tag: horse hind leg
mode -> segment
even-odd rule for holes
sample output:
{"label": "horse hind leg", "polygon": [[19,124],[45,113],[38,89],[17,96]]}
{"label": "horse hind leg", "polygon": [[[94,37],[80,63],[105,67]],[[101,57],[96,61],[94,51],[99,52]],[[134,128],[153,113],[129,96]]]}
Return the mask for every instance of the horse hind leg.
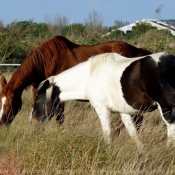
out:
{"label": "horse hind leg", "polygon": [[131,137],[132,138],[133,138],[139,148],[139,149],[143,149],[143,145],[140,141],[138,137],[137,130],[133,122],[131,115],[127,114],[120,114],[120,115],[125,126],[128,132]]}

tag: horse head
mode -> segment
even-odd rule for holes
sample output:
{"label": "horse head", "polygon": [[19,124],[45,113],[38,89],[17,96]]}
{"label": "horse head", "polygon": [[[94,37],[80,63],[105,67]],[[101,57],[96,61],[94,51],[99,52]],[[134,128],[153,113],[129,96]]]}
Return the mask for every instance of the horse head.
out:
{"label": "horse head", "polygon": [[17,89],[8,88],[10,87],[6,80],[4,76],[1,77],[1,82],[2,90],[0,94],[0,125],[6,124],[4,125],[6,125],[10,124],[13,120],[15,116],[19,111],[21,109],[22,103],[21,96],[21,92]]}
{"label": "horse head", "polygon": [[53,116],[55,114],[57,115],[59,112],[59,106],[60,102],[59,97],[60,91],[58,87],[53,84],[52,77],[40,83],[39,87],[37,89],[36,94],[34,100],[34,104],[33,109],[31,114],[30,119],[31,124],[35,124],[39,122],[43,122],[47,119],[50,120]]}

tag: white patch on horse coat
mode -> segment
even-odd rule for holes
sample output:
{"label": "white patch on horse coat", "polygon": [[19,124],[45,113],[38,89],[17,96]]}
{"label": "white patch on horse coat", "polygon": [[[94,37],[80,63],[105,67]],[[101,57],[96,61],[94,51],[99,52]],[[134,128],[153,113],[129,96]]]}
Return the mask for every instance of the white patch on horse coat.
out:
{"label": "white patch on horse coat", "polygon": [[161,116],[163,120],[166,124],[168,127],[168,123],[165,119],[163,115],[162,110],[158,102],[155,103],[157,103],[157,107],[159,110]]}
{"label": "white patch on horse coat", "polygon": [[167,142],[168,145],[172,143],[173,144],[175,144],[175,124],[174,123],[172,124],[168,124],[167,127],[167,131],[168,129],[167,133],[168,139],[168,144]]}
{"label": "white patch on horse coat", "polygon": [[51,101],[51,97],[53,89],[53,86],[50,86],[46,91],[46,99],[49,101]]}
{"label": "white patch on horse coat", "polygon": [[54,77],[53,82],[54,84],[60,88],[60,92],[61,92],[59,97],[60,99],[60,101],[75,100],[88,100],[86,96],[85,91],[88,79],[90,74],[89,73],[89,67],[87,64],[88,64],[86,61],[86,64],[81,63],[80,63],[74,67],[69,69],[68,70],[63,72],[56,76],[49,77],[49,81]]}
{"label": "white patch on horse coat", "polygon": [[1,120],[4,110],[4,106],[6,99],[6,97],[3,97],[1,100],[1,105],[2,103],[0,113],[0,118]]}
{"label": "white patch on horse coat", "polygon": [[30,123],[33,116],[33,108],[30,114],[29,121]]}
{"label": "white patch on horse coat", "polygon": [[159,61],[160,63],[160,57],[168,53],[164,52],[160,52],[152,55],[152,58],[155,62],[157,66]]}
{"label": "white patch on horse coat", "polygon": [[94,58],[90,60],[91,62],[91,68],[90,73],[91,73],[86,89],[86,95],[90,101],[93,106],[100,106],[99,101],[104,103],[101,103],[101,107],[104,106],[114,112],[128,113],[132,114],[137,113],[138,110],[135,110],[132,106],[128,105],[126,101],[123,97],[123,94],[121,85],[120,80],[125,69],[133,62],[139,59],[140,59],[140,57],[131,59],[126,58],[118,54],[114,53],[110,54],[109,53],[105,54],[102,54],[100,58],[99,54],[95,60]]}

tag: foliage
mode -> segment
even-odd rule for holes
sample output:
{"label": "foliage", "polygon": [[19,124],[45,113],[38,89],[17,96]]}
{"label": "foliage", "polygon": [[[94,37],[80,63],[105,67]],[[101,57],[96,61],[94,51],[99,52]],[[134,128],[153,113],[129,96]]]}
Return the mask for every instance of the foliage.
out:
{"label": "foliage", "polygon": [[89,13],[88,19],[85,20],[85,29],[87,36],[91,38],[96,35],[100,33],[101,34],[102,34],[103,28],[103,20],[101,16],[95,11],[93,11],[90,15]]}
{"label": "foliage", "polygon": [[83,24],[79,23],[74,23],[70,25],[68,25],[63,27],[61,34],[64,36],[68,37],[73,36],[74,38],[78,38],[79,36],[83,36],[85,32],[85,26]]}
{"label": "foliage", "polygon": [[29,36],[24,33],[20,32],[21,31],[21,27],[14,27],[9,30],[8,28],[4,31],[0,33],[0,52],[1,62],[6,63],[11,63],[9,62],[16,63],[14,62],[18,63],[25,58],[26,55],[30,49],[30,47],[31,46],[27,45],[28,37]]}
{"label": "foliage", "polygon": [[[49,39],[55,35],[62,35],[66,37],[72,41],[78,44],[91,44],[91,45],[109,41],[114,40],[122,40],[131,44],[138,46],[144,47],[153,52],[166,51],[170,53],[175,54],[175,50],[174,37],[167,30],[163,30],[159,31],[156,29],[151,27],[151,25],[146,23],[137,23],[132,33],[126,34],[116,29],[120,26],[124,25],[129,24],[129,22],[115,21],[115,26],[107,27],[103,27],[103,20],[101,16],[94,11],[89,15],[88,19],[85,20],[85,24],[79,23],[73,23],[68,26],[68,21],[66,17],[58,16],[53,20],[47,17],[47,23],[36,23],[32,21],[21,21],[17,22],[15,21],[9,24],[5,27],[0,20],[0,63],[21,63],[27,56],[32,49],[43,42]],[[109,31],[111,35],[106,35]],[[1,73],[5,69],[1,68]]]}
{"label": "foliage", "polygon": [[45,37],[46,34],[47,36],[49,31],[48,29],[48,25],[45,23],[35,23],[31,21],[21,21],[19,22],[12,22],[11,24],[7,25],[7,30],[11,31],[10,32],[14,30],[19,31],[23,34],[23,37],[30,35],[30,36],[35,37]]}
{"label": "foliage", "polygon": [[138,38],[137,41],[135,39],[135,43],[136,42],[140,43],[141,47],[146,47],[146,48],[154,53],[162,51],[165,51],[174,55],[175,55],[175,37],[171,35],[171,33],[167,30],[162,30],[152,29],[150,30]]}
{"label": "foliage", "polygon": [[116,30],[111,31],[110,38],[112,40],[123,40],[123,36],[125,36],[124,32],[121,31],[116,29]]}
{"label": "foliage", "polygon": [[131,24],[127,21],[115,20],[114,23],[114,27],[117,28],[118,28]]}
{"label": "foliage", "polygon": [[139,22],[137,23],[136,24],[136,25],[131,33],[127,34],[126,38],[128,39],[137,38],[144,34],[145,33],[153,28],[154,27],[150,26],[152,25],[144,22]]}
{"label": "foliage", "polygon": [[43,23],[40,23],[38,24],[31,21],[23,21],[19,22],[13,22],[10,24],[5,28],[1,29],[0,34],[0,58],[1,63],[21,63],[23,60],[27,55],[35,46],[32,42],[34,38],[45,38],[45,36],[49,33],[47,24]]}
{"label": "foliage", "polygon": [[54,35],[62,35],[62,31],[64,27],[68,25],[68,21],[67,17],[59,15],[56,15],[53,19],[51,16],[45,15],[45,20],[46,20],[49,32],[52,33],[52,37]]}

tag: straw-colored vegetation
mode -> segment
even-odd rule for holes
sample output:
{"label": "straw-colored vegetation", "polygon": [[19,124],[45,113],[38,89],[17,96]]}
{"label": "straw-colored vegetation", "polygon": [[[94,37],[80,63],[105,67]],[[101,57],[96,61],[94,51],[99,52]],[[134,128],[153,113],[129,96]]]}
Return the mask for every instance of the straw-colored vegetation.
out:
{"label": "straw-colored vegetation", "polygon": [[[54,118],[49,122],[37,127],[29,125],[29,117],[32,106],[32,97],[30,89],[23,92],[23,107],[9,128],[2,128],[0,131],[0,174],[53,174],[104,174],[175,174],[174,153],[174,148],[166,149],[166,128],[160,116],[158,111],[148,113],[144,115],[144,122],[139,132],[139,136],[145,146],[144,151],[140,152],[133,141],[132,141],[124,128],[120,136],[114,136],[113,143],[109,146],[105,145],[102,135],[100,122],[94,110],[89,103],[77,102],[66,102],[65,120],[64,124],[60,127],[56,123]],[[114,129],[117,122],[120,118],[118,114],[111,114],[111,124]]]}
{"label": "straw-colored vegetation", "polygon": [[[160,116],[158,110],[144,115],[144,120],[139,132],[139,136],[145,147],[143,151],[138,150],[134,142],[129,136],[125,129],[122,131],[120,136],[114,135],[113,142],[110,146],[105,145],[103,140],[100,122],[96,113],[89,103],[78,102],[74,101],[66,103],[65,116],[65,121],[62,126],[58,126],[54,118],[48,122],[37,127],[29,125],[29,117],[31,112],[33,99],[31,91],[32,90],[28,89],[23,92],[23,106],[21,110],[15,118],[9,128],[4,127],[0,129],[0,175],[41,174],[51,175],[60,174],[107,175],[120,174],[124,175],[133,174],[151,175],[160,174],[175,174],[174,147],[166,149],[166,127]],[[102,30],[100,23],[95,27],[87,20],[85,25],[79,24],[75,24],[71,26],[67,25],[66,20],[62,19],[61,25],[52,25],[51,23],[43,24],[37,24],[30,21],[29,26],[26,22],[10,24],[6,29],[1,23],[0,30],[0,52],[1,62],[21,62],[34,47],[39,44],[50,38],[56,34],[62,34],[78,44],[93,44],[113,40],[122,40],[139,47],[144,47],[153,52],[164,51],[175,54],[175,38],[166,31],[158,31],[143,25],[148,30],[144,31],[136,30],[132,34],[124,36],[116,31],[107,37],[101,38],[101,36],[107,32],[106,29]],[[119,114],[111,114],[111,126],[114,129],[119,119]],[[6,69],[0,69],[5,76],[9,75]],[[18,27],[23,27],[21,32]]]}

